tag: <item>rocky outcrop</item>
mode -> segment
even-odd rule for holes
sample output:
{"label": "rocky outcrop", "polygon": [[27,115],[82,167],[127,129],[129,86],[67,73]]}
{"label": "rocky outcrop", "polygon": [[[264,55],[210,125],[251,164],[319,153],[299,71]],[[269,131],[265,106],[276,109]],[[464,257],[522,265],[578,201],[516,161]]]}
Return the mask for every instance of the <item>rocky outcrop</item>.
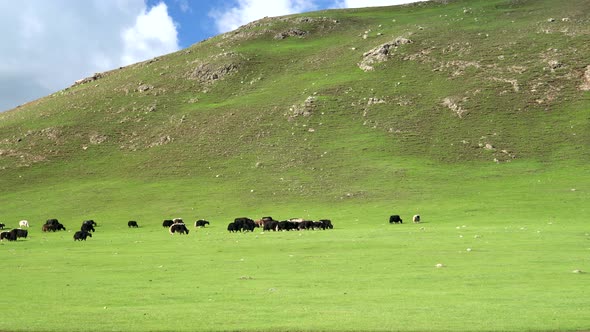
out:
{"label": "rocky outcrop", "polygon": [[459,118],[462,118],[464,114],[468,113],[468,110],[465,109],[461,107],[455,99],[451,97],[448,97],[443,100],[442,105],[445,106],[455,113]]}
{"label": "rocky outcrop", "polygon": [[316,106],[315,103],[317,99],[313,96],[309,96],[302,104],[298,105],[294,105],[290,108],[288,113],[286,114],[290,122],[291,121],[300,116],[307,117],[311,116]]}
{"label": "rocky outcrop", "polygon": [[587,66],[584,74],[582,79],[582,83],[579,88],[580,90],[585,91],[590,91],[590,65],[588,66]]}
{"label": "rocky outcrop", "polygon": [[289,30],[282,32],[279,33],[274,36],[274,39],[281,40],[290,37],[304,37],[307,33],[308,32],[298,29],[289,29]]}
{"label": "rocky outcrop", "polygon": [[395,49],[401,45],[413,43],[413,41],[409,39],[403,37],[399,37],[394,40],[390,42],[380,45],[363,54],[363,59],[358,65],[362,70],[366,72],[374,70],[373,65],[383,62],[387,61],[390,55]]}
{"label": "rocky outcrop", "polygon": [[188,74],[188,78],[192,80],[196,80],[200,83],[205,84],[211,84],[220,79],[237,71],[239,67],[233,63],[219,65],[215,65],[207,63],[203,64],[200,64],[189,73]]}
{"label": "rocky outcrop", "polygon": [[104,73],[96,73],[92,75],[92,76],[77,80],[73,85],[75,86],[95,81],[103,77],[104,77]]}

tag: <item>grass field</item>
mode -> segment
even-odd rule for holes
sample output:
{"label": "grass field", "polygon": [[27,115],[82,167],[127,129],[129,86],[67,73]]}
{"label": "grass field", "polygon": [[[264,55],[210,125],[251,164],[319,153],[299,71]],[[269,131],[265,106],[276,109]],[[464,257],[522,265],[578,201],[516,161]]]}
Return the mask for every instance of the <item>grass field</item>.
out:
{"label": "grass field", "polygon": [[[20,219],[30,220],[29,238],[0,244],[2,286],[0,331],[468,331],[581,331],[590,329],[590,223],[590,93],[583,88],[590,73],[590,2],[583,0],[462,0],[383,8],[326,11],[258,21],[175,53],[102,74],[98,80],[69,88],[0,115],[0,223],[16,228]],[[240,217],[331,219],[336,228],[327,231],[227,233],[227,223]],[[366,73],[358,67],[365,53],[402,36],[413,42],[391,48],[385,60]],[[172,237],[161,223],[177,216],[191,224],[201,217],[210,221],[211,226]],[[85,242],[73,242],[73,234],[87,218],[99,223],[95,235]],[[49,218],[58,218],[69,231],[43,234],[40,226]],[[301,37],[273,38],[294,27],[307,33]],[[388,216],[399,213],[406,222],[390,226]],[[137,220],[140,229],[128,229],[128,220]],[[410,223],[413,214],[422,215],[421,224]]]}
{"label": "grass field", "polygon": [[[50,190],[29,196],[33,201],[16,203],[8,211],[26,209],[33,215],[29,238],[0,244],[3,254],[3,315],[0,330],[17,331],[333,331],[433,331],[525,331],[583,330],[590,326],[587,314],[590,231],[587,222],[590,174],[582,168],[539,170],[534,164],[514,163],[459,169],[441,166],[434,170],[416,167],[407,171],[431,175],[427,182],[416,181],[396,189],[406,193],[412,186],[416,191],[411,199],[392,197],[392,201],[348,198],[330,204],[305,198],[298,202],[251,205],[246,194],[216,191],[214,186],[200,187],[198,197],[191,197],[189,188],[198,187],[198,183],[161,183],[157,186],[112,182],[93,184],[91,201],[84,205],[89,214],[51,208],[71,199],[80,204],[89,199],[87,186],[63,186],[64,190],[48,196]],[[279,220],[299,216],[314,219],[331,218],[336,228],[332,230],[279,232],[227,233],[227,223],[242,215],[258,218],[268,214]],[[212,221],[209,227],[191,230],[189,236],[170,235],[160,222],[179,215],[191,223],[201,217]],[[73,242],[73,232],[85,218],[93,218],[99,224],[93,237],[84,242]],[[43,216],[56,217],[69,228],[67,232],[42,233]],[[386,218],[400,212],[406,223],[389,225]],[[573,171],[586,176],[572,183],[567,174]],[[126,220],[137,219],[140,229],[127,229]],[[419,212],[424,222],[412,225],[410,217]],[[200,200],[217,194],[217,200]],[[489,178],[473,184],[476,177]]]}

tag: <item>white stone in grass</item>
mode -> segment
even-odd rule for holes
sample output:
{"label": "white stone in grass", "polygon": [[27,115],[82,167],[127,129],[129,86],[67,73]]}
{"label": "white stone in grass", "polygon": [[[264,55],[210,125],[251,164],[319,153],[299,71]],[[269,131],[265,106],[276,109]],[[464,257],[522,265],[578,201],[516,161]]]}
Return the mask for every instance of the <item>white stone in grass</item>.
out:
{"label": "white stone in grass", "polygon": [[467,248],[466,250],[467,252],[471,252],[473,250],[471,248]]}
{"label": "white stone in grass", "polygon": [[445,266],[441,263],[439,263],[434,266],[437,268],[441,268]]}

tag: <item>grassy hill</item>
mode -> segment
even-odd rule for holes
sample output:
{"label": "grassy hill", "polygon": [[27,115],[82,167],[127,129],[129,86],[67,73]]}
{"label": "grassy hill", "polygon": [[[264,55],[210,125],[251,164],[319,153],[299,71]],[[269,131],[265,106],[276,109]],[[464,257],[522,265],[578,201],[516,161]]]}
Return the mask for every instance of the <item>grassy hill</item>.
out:
{"label": "grassy hill", "polygon": [[[0,331],[73,331],[82,328],[79,321],[64,318],[92,312],[85,330],[145,331],[218,330],[454,330],[583,330],[590,322],[580,311],[588,305],[588,275],[571,271],[590,271],[588,258],[590,183],[590,2],[583,0],[461,0],[435,1],[393,7],[325,11],[260,20],[175,53],[96,75],[44,98],[0,114],[0,221],[14,228],[22,218],[31,222],[30,238],[0,245],[5,270],[14,271],[3,286],[27,290],[4,298],[6,316],[17,318],[0,324]],[[295,217],[332,219],[337,229],[327,232],[228,234],[224,226],[238,216],[257,218],[267,215],[280,219]],[[70,240],[72,233],[41,233],[40,226],[47,218],[58,218],[72,231],[86,218],[99,222],[98,234],[81,245]],[[189,221],[204,217],[213,223],[208,230],[195,230],[186,238],[170,238],[160,221],[179,216]],[[388,225],[389,214],[401,214],[405,225]],[[407,225],[412,214],[423,216],[422,225]],[[137,220],[141,227],[133,231],[126,229],[126,220]],[[24,314],[21,309],[34,302],[38,311]],[[183,319],[170,318],[181,310]]]}

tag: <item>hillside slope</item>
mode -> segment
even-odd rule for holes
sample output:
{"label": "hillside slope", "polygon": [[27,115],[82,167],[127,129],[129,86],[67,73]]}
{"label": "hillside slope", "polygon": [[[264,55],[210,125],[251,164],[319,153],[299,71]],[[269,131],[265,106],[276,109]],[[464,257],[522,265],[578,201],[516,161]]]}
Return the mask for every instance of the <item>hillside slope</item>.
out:
{"label": "hillside slope", "polygon": [[42,219],[47,212],[80,215],[80,204],[98,204],[83,211],[106,213],[105,203],[140,206],[159,202],[176,212],[200,204],[254,206],[267,201],[289,203],[299,200],[329,202],[352,200],[363,202],[399,200],[426,201],[439,194],[436,187],[457,176],[471,184],[483,173],[509,174],[517,178],[533,170],[571,168],[572,176],[589,176],[583,169],[590,159],[590,2],[583,0],[557,2],[550,0],[474,0],[428,2],[396,7],[325,11],[275,18],[267,18],[168,55],[87,78],[69,88],[0,115],[0,185],[7,216],[16,217],[26,207],[25,200],[40,202],[35,215]]}

